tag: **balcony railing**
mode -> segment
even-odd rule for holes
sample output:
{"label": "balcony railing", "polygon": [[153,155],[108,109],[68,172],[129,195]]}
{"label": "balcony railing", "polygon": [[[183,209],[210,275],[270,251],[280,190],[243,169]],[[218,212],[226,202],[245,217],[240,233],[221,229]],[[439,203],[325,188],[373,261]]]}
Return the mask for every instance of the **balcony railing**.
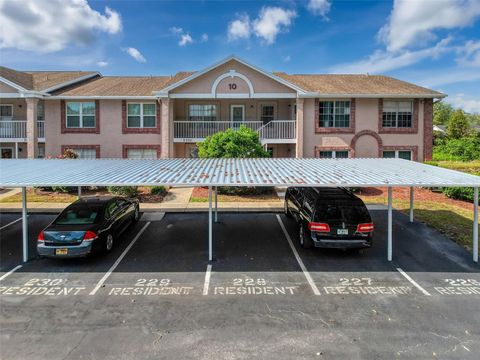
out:
{"label": "balcony railing", "polygon": [[[27,132],[26,128],[27,120],[5,120],[0,122],[0,140],[22,141],[27,141]],[[37,121],[38,139],[44,141],[45,136],[44,129],[44,121]]]}
{"label": "balcony railing", "polygon": [[259,133],[260,139],[263,143],[287,142],[295,142],[296,136],[295,128],[296,120],[275,120],[265,124],[261,121],[241,121],[237,122],[227,121],[174,121],[174,142],[194,142],[201,141],[207,137],[221,131],[224,131],[230,128],[237,129],[243,125]]}

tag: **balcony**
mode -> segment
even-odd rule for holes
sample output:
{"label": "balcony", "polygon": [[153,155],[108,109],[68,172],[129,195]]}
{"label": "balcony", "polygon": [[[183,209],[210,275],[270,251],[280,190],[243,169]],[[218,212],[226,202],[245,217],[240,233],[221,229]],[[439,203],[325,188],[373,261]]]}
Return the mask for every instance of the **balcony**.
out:
{"label": "balcony", "polygon": [[263,144],[284,143],[296,143],[296,120],[275,120],[267,123],[260,121],[241,121],[237,122],[227,121],[174,121],[174,142],[181,143],[201,142],[207,137],[221,131],[224,131],[230,128],[237,129],[243,125],[259,133],[260,140]]}
{"label": "balcony", "polygon": [[[27,133],[26,128],[27,120],[2,120],[0,123],[0,142],[27,142]],[[45,142],[44,121],[37,121],[38,137],[38,142]]]}

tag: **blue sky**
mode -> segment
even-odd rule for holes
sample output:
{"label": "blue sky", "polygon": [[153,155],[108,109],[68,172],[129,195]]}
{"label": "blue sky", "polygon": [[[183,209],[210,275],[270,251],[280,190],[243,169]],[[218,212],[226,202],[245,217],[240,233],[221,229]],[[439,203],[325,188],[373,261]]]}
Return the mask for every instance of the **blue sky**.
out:
{"label": "blue sky", "polygon": [[385,1],[285,0],[277,1],[147,1],[28,0],[0,0],[0,61],[2,65],[24,70],[72,69],[99,70],[105,75],[168,75],[183,70],[199,70],[229,55],[234,54],[266,70],[296,73],[379,73],[389,75],[442,91],[450,95],[446,100],[470,112],[480,112],[480,0],[407,0]]}

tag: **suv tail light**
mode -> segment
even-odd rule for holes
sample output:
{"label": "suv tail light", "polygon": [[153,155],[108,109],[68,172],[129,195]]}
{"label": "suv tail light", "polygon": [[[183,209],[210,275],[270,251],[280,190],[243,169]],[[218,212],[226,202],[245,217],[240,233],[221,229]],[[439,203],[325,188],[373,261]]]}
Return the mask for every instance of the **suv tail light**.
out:
{"label": "suv tail light", "polygon": [[317,232],[330,232],[330,228],[328,224],[327,223],[309,222],[308,224],[308,228],[310,231]]}
{"label": "suv tail light", "polygon": [[374,228],[374,224],[372,223],[361,223],[363,224],[358,224],[357,228],[357,232],[364,233],[369,232],[373,232]]}
{"label": "suv tail light", "polygon": [[43,230],[39,233],[37,241],[40,243],[44,243],[44,232]]}
{"label": "suv tail light", "polygon": [[97,236],[97,234],[95,232],[91,231],[86,231],[83,238],[84,241],[93,241]]}

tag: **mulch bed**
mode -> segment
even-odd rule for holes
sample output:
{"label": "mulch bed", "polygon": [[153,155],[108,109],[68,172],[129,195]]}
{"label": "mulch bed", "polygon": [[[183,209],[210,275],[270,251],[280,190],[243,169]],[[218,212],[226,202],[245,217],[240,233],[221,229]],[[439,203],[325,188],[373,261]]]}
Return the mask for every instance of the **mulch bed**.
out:
{"label": "mulch bed", "polygon": [[[275,191],[272,188],[272,191],[260,194],[244,195],[230,195],[218,194],[218,201],[223,202],[239,202],[262,201],[279,201],[278,197]],[[208,187],[195,187],[192,193],[191,198],[204,199],[208,200]],[[213,191],[212,196],[213,198]]]}
{"label": "mulch bed", "polygon": [[[414,201],[428,201],[440,203],[444,203],[460,207],[469,210],[473,210],[473,204],[465,201],[460,200],[452,199],[441,193],[434,192],[428,189],[422,188],[414,188]],[[363,188],[355,194],[358,195],[366,200],[370,197],[374,197],[383,196],[387,199],[387,188],[383,187],[379,188]],[[393,187],[393,199],[399,199],[409,201],[410,197],[410,189],[401,187]]]}

